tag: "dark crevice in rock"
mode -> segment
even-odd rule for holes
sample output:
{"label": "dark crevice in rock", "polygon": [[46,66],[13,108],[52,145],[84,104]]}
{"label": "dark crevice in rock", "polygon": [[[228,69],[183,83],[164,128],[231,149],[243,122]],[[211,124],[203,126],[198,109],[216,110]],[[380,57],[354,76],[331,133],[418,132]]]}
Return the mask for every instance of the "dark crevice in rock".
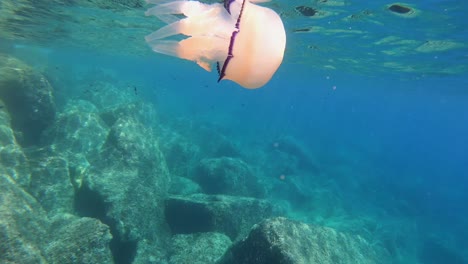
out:
{"label": "dark crevice in rock", "polygon": [[110,249],[112,253],[115,264],[128,264],[132,263],[135,257],[137,248],[137,242],[123,238],[117,228],[117,224],[115,220],[108,217],[107,212],[109,205],[105,202],[103,197],[99,193],[92,190],[84,184],[75,194],[74,205],[75,210],[79,216],[96,218],[106,225],[108,225],[113,238],[110,242]]}
{"label": "dark crevice in rock", "polygon": [[168,200],[166,202],[165,213],[167,221],[173,234],[188,234],[206,232],[214,231],[214,220],[211,214],[203,204],[189,203],[191,202],[176,201]]}

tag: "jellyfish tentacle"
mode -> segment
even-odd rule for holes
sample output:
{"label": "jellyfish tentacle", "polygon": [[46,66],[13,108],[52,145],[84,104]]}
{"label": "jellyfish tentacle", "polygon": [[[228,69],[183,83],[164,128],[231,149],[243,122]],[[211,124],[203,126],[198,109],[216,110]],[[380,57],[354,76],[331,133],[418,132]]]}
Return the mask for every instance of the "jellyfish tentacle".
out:
{"label": "jellyfish tentacle", "polygon": [[171,14],[161,14],[157,16],[160,20],[167,24],[171,24],[176,22],[180,20],[181,19],[176,16]]}
{"label": "jellyfish tentacle", "polygon": [[176,2],[171,2],[155,6],[147,10],[145,13],[146,16],[154,15],[155,16],[170,14],[182,14],[182,5],[187,2],[181,1],[174,1]]}
{"label": "jellyfish tentacle", "polygon": [[154,40],[160,39],[179,34],[181,33],[180,22],[176,22],[165,26],[145,37],[146,42],[150,42]]}
{"label": "jellyfish tentacle", "polygon": [[179,45],[178,41],[168,40],[158,40],[149,42],[148,43],[151,47],[153,51],[164,54],[172,56],[178,56],[178,51]]}

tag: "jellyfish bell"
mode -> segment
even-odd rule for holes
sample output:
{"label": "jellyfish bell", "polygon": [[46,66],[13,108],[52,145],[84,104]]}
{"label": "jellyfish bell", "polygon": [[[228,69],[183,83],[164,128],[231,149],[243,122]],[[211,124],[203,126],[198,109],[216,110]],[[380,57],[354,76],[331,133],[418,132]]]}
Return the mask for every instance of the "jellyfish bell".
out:
{"label": "jellyfish bell", "polygon": [[[271,9],[254,4],[267,1],[263,0],[225,0],[224,3],[206,4],[195,1],[172,1],[148,0],[148,3],[158,4],[146,11],[146,15],[155,15],[164,22],[168,24],[144,38],[155,52],[161,53],[193,61],[206,70],[211,71],[213,63],[217,66],[220,81],[225,79],[233,81],[246,88],[253,89],[265,85],[272,77],[282,62],[286,43],[286,34],[280,16]],[[177,35],[184,35],[188,38],[178,40],[169,39]],[[183,19],[176,15],[184,15]]]}

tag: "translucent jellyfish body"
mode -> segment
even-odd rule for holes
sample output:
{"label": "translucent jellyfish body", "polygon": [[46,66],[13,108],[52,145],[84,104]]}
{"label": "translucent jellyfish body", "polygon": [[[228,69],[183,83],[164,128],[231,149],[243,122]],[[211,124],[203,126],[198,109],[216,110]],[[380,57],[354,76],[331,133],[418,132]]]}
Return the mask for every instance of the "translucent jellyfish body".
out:
{"label": "translucent jellyfish body", "polygon": [[[206,70],[211,71],[212,65],[216,64],[219,76],[218,81],[226,79],[231,80],[246,88],[254,89],[265,85],[272,77],[282,62],[286,43],[286,35],[280,16],[271,9],[254,4],[266,0],[225,0],[224,3],[206,4],[195,1],[172,1],[148,0],[147,2],[157,5],[146,11],[146,15],[154,15],[168,24],[144,38],[155,52],[161,53],[193,61]],[[188,36],[181,40],[173,38],[179,35]]]}

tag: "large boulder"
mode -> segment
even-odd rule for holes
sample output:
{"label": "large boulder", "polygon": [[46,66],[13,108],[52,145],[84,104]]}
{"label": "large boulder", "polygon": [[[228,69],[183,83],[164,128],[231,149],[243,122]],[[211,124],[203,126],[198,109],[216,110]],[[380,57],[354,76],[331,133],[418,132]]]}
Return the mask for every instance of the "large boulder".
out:
{"label": "large boulder", "polygon": [[0,178],[0,263],[47,263],[47,260],[41,249],[42,244],[50,240],[48,233],[49,223],[45,212],[36,200],[16,184],[14,180],[9,176],[1,173]]}
{"label": "large boulder", "polygon": [[73,177],[75,177],[69,160],[63,156],[56,153],[49,148],[37,148],[33,149],[30,149],[27,154],[30,165],[31,175],[30,185],[26,187],[26,190],[37,200],[50,216],[60,213],[74,213],[74,205],[75,189]]}
{"label": "large boulder", "polygon": [[50,220],[40,204],[30,195],[17,185],[13,179],[7,175],[0,175],[0,263],[61,263],[65,264],[72,263],[112,263],[112,257],[109,245],[111,238],[108,227],[96,219],[88,218],[81,218],[71,215],[61,214]]}
{"label": "large boulder", "polygon": [[83,81],[80,86],[83,92],[80,96],[81,99],[88,101],[95,105],[98,109],[102,111],[106,109],[113,109],[121,107],[137,101],[138,97],[134,93],[132,88],[123,86],[119,81],[118,77],[102,69],[100,70],[94,70],[84,74],[81,76]]}
{"label": "large boulder", "polygon": [[116,121],[120,119],[132,119],[137,120],[141,123],[148,129],[154,129],[157,123],[157,114],[153,105],[139,101],[137,102],[132,102],[126,103],[112,107],[107,106],[101,109],[100,115],[103,121],[109,126],[113,126]]}
{"label": "large boulder", "polygon": [[88,157],[95,156],[102,147],[106,140],[109,129],[100,116],[97,108],[90,102],[82,100],[70,100],[62,112],[58,116],[56,121],[46,132],[44,136],[44,142],[48,143],[57,152],[66,157],[77,154],[81,154]]}
{"label": "large boulder", "polygon": [[64,263],[62,264],[74,263],[78,264],[83,263],[113,263],[113,258],[109,247],[112,237],[108,226],[102,223],[98,219],[84,217],[80,218],[66,214],[55,216],[49,229],[53,230],[54,238],[51,242],[44,245],[44,251],[50,263]]}
{"label": "large boulder", "polygon": [[14,132],[11,127],[11,121],[10,116],[3,105],[3,103],[0,99],[0,174],[10,175],[13,179],[17,183],[23,187],[29,186],[30,182],[30,173],[28,164],[27,159],[21,147],[17,142]]}
{"label": "large boulder", "polygon": [[225,255],[219,264],[303,264],[312,263],[331,264],[344,263],[371,264],[380,263],[378,264],[390,263],[388,254],[379,248],[375,247],[359,236],[342,233],[331,228],[312,225],[286,219],[282,217],[268,219],[254,226],[250,232],[247,238],[234,244]]}
{"label": "large boulder", "polygon": [[205,194],[222,194],[239,196],[262,197],[264,194],[264,189],[248,164],[238,158],[223,157],[219,158],[213,158],[203,159],[193,173],[193,178],[202,188]]}
{"label": "large boulder", "polygon": [[169,254],[169,264],[215,264],[224,254],[232,242],[226,235],[219,233],[209,232],[207,233],[185,234],[178,234],[173,236],[171,240],[171,248]]}
{"label": "large boulder", "polygon": [[178,133],[176,129],[164,126],[160,126],[159,129],[161,136],[161,149],[165,156],[168,168],[169,168],[171,175],[182,177],[188,177],[190,171],[194,165],[199,161],[200,153],[200,148],[191,140],[185,136]]}
{"label": "large boulder", "polygon": [[10,114],[12,129],[16,132],[18,141],[22,146],[39,145],[42,133],[54,120],[56,111],[52,87],[45,77],[21,61],[12,57],[0,54],[0,99]]}
{"label": "large boulder", "polygon": [[314,159],[310,152],[307,148],[304,143],[300,142],[298,139],[291,137],[280,137],[270,144],[270,148],[281,153],[285,154],[291,158],[295,160],[295,165],[297,170],[304,170],[312,172],[314,174],[320,174],[320,169],[317,163]]}
{"label": "large boulder", "polygon": [[47,147],[30,148],[26,154],[30,162],[31,180],[27,189],[41,204],[50,216],[57,213],[74,213],[75,190],[80,188],[83,180],[84,174],[90,166],[88,159],[96,157],[104,144],[108,135],[109,129],[99,116],[97,108],[89,102],[81,100],[71,100],[64,108],[63,112],[59,114],[54,123],[44,132],[43,142],[47,143]]}
{"label": "large boulder", "polygon": [[[32,184],[30,190],[51,214],[68,212],[71,203],[74,212],[81,216],[98,219],[109,226],[112,237],[110,247],[115,261],[119,263],[144,263],[149,260],[160,262],[164,257],[166,248],[165,244],[169,236],[164,217],[164,203],[170,183],[168,170],[153,129],[156,123],[156,115],[153,105],[135,101],[135,95],[130,96],[110,83],[98,82],[92,91],[85,92],[82,96],[87,100],[69,100],[54,124],[44,135],[44,142],[50,143],[49,153],[43,148],[28,155],[42,166],[34,168]],[[53,204],[54,198],[60,202]]]}
{"label": "large boulder", "polygon": [[[152,130],[145,125],[131,112],[126,115],[119,111],[115,111],[119,117],[113,122],[102,149],[98,155],[89,161],[91,165],[87,171],[81,186],[78,190],[75,205],[81,215],[99,218],[111,227],[111,231],[114,237],[111,248],[117,261],[141,263],[148,259],[160,259],[164,254],[164,245],[168,232],[164,218],[164,203],[169,185],[169,173],[157,141]],[[110,120],[115,118],[105,118]]]}

